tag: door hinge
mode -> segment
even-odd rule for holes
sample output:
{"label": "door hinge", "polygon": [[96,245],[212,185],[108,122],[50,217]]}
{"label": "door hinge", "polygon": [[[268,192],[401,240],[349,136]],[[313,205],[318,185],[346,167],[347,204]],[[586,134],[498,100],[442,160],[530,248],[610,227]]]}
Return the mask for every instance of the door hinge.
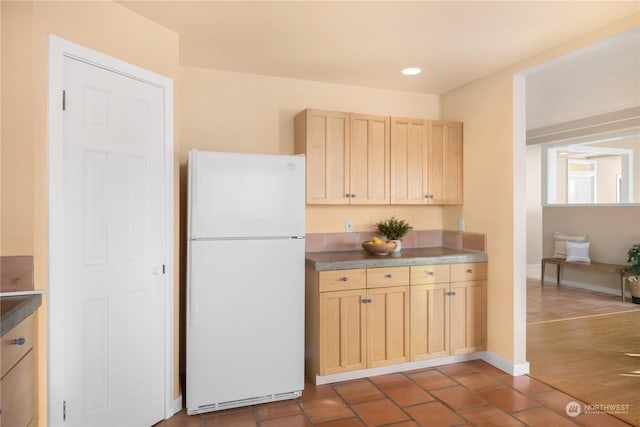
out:
{"label": "door hinge", "polygon": [[64,89],[62,92],[62,110],[65,111],[66,111],[66,92]]}
{"label": "door hinge", "polygon": [[66,421],[66,401],[63,401],[63,422]]}
{"label": "door hinge", "polygon": [[166,265],[163,264],[162,269],[162,273],[163,275],[166,274]]}

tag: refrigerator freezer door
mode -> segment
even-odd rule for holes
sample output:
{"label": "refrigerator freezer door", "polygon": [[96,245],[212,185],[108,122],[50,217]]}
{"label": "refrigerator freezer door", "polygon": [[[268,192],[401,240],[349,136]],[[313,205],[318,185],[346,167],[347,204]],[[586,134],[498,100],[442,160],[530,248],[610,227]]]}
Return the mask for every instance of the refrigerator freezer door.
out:
{"label": "refrigerator freezer door", "polygon": [[189,242],[189,271],[187,297],[187,394],[187,409],[189,413],[217,409],[216,404],[302,390],[304,386],[304,240],[284,239],[255,241],[245,240],[195,241]]}
{"label": "refrigerator freezer door", "polygon": [[192,150],[189,154],[189,239],[226,238],[245,238],[273,236],[304,236],[305,178],[305,157],[273,155],[214,152]]}

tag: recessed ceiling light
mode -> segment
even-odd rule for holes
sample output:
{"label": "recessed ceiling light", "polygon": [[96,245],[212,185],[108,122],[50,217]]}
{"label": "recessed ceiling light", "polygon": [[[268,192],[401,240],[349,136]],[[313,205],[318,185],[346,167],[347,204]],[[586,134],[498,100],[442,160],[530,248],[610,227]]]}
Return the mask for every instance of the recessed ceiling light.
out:
{"label": "recessed ceiling light", "polygon": [[415,75],[421,73],[422,70],[420,68],[414,67],[410,67],[402,70],[401,73],[405,75]]}

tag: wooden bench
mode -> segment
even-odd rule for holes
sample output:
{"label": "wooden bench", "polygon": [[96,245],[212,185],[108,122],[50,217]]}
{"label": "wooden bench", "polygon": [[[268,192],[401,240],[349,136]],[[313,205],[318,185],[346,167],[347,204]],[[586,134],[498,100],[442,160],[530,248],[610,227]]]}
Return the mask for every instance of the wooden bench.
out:
{"label": "wooden bench", "polygon": [[562,266],[567,266],[584,270],[604,272],[607,273],[617,273],[620,275],[621,297],[624,303],[625,283],[625,278],[624,269],[629,267],[622,265],[610,264],[593,262],[589,263],[569,262],[563,259],[557,258],[543,258],[541,264],[542,269],[541,280],[541,285],[544,286],[545,267],[547,263],[557,265],[557,284],[559,287],[560,281],[560,272]]}

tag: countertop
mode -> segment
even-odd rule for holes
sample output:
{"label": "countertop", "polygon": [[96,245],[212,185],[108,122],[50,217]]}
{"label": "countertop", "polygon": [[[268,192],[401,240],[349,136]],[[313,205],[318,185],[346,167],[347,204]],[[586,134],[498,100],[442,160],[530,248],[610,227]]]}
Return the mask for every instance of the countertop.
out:
{"label": "countertop", "polygon": [[348,251],[312,252],[306,252],[306,267],[319,271],[351,269],[422,265],[479,262],[487,262],[487,253],[469,250],[460,250],[441,247],[427,247],[425,248],[403,248],[400,252],[382,256],[372,255],[364,250]]}
{"label": "countertop", "polygon": [[42,294],[35,294],[33,295],[11,296],[4,296],[0,298],[0,336],[4,336],[6,332],[12,329],[29,316],[41,305],[42,299]]}

